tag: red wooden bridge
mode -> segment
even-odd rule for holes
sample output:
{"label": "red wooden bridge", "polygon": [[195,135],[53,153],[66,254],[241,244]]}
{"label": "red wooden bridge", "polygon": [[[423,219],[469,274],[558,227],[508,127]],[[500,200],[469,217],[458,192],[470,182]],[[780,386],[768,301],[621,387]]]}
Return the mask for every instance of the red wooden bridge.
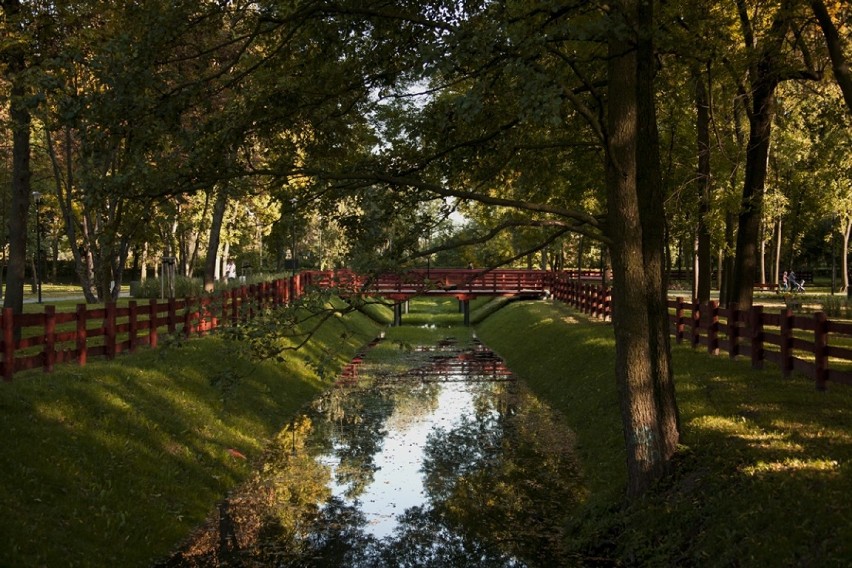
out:
{"label": "red wooden bridge", "polygon": [[395,302],[395,325],[401,323],[403,303],[416,296],[455,296],[461,303],[465,325],[469,324],[469,301],[480,296],[542,297],[548,294],[553,283],[553,273],[548,271],[505,269],[484,270],[468,269],[411,269],[402,273],[390,273],[368,276],[358,274],[349,270],[327,271],[309,271],[301,273],[303,285],[311,285],[326,289],[333,288],[360,294],[382,296]]}
{"label": "red wooden bridge", "polygon": [[502,269],[488,270],[439,268],[441,269],[415,269],[400,273],[392,273],[369,276],[357,274],[349,270],[327,271],[307,271],[302,273],[303,284],[317,286],[323,288],[337,288],[370,295],[379,295],[396,300],[406,300],[418,295],[447,295],[454,296],[461,300],[472,299],[479,296],[513,296],[520,295],[539,296],[549,291],[553,281],[553,273],[548,271]]}

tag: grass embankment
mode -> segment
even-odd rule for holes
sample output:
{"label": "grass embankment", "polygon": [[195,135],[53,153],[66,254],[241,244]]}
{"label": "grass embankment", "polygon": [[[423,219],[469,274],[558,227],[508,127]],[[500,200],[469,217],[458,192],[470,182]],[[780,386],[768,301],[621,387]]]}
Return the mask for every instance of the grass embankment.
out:
{"label": "grass embankment", "polygon": [[762,371],[753,371],[747,361],[733,361],[676,345],[673,354],[684,444],[676,460],[676,473],[643,499],[629,504],[623,501],[626,469],[614,375],[614,343],[611,325],[589,321],[561,305],[528,302],[511,305],[486,320],[476,329],[481,338],[508,361],[509,366],[539,395],[563,413],[577,435],[579,456],[591,496],[569,531],[572,548],[583,558],[595,557],[625,565],[658,566],[847,566],[852,559],[852,522],[847,501],[852,491],[852,388],[836,386],[826,393],[815,392],[812,382],[799,376],[785,380],[771,363]]}
{"label": "grass embankment", "polygon": [[[379,325],[359,312],[340,318],[329,318],[305,349],[287,354],[284,363],[252,361],[243,346],[214,336],[182,342],[166,342],[166,347],[121,357],[112,362],[96,361],[84,367],[63,364],[48,376],[38,371],[16,374],[14,382],[0,385],[0,430],[3,441],[0,468],[0,566],[146,566],[168,554],[187,533],[206,517],[214,503],[249,473],[252,460],[299,408],[327,386],[356,350],[376,335]],[[370,307],[376,318],[381,308]]]}

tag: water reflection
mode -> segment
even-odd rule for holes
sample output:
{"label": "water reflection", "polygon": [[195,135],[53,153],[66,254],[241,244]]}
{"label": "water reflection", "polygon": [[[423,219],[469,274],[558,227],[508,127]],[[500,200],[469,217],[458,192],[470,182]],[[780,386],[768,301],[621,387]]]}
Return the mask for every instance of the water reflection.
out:
{"label": "water reflection", "polygon": [[436,348],[407,352],[408,368],[399,372],[399,361],[359,361],[357,373],[345,375],[339,385],[317,401],[306,415],[283,431],[267,453],[264,466],[218,510],[193,540],[164,565],[179,566],[241,565],[248,566],[536,566],[570,564],[561,549],[563,526],[582,493],[572,452],[573,437],[558,416],[518,384],[499,360],[480,344],[466,350],[449,340]]}

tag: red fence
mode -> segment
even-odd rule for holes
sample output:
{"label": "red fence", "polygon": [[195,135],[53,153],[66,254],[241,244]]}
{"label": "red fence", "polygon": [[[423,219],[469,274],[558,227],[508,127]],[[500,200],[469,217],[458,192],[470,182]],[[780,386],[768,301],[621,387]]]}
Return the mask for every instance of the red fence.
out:
{"label": "red fence", "polygon": [[236,288],[218,294],[195,298],[160,300],[153,299],[141,305],[131,300],[127,307],[119,307],[114,303],[107,303],[104,307],[91,309],[85,304],[79,304],[74,312],[56,313],[55,306],[46,305],[43,313],[14,315],[11,308],[5,308],[0,316],[0,327],[2,331],[0,371],[5,381],[10,381],[15,372],[41,367],[47,372],[52,371],[55,364],[72,361],[85,365],[89,357],[101,356],[110,359],[123,352],[132,352],[141,346],[156,347],[161,327],[169,333],[180,333],[187,337],[204,334],[218,327],[252,317],[264,307],[287,304],[290,300],[290,295],[301,296],[303,287],[301,275],[292,278]]}
{"label": "red fence", "polygon": [[[132,352],[141,346],[156,347],[161,330],[186,336],[199,335],[252,316],[264,307],[287,304],[292,293],[299,297],[306,286],[338,287],[363,293],[383,295],[429,293],[487,295],[550,291],[553,297],[593,317],[611,319],[611,291],[599,285],[571,279],[570,274],[539,271],[507,270],[489,271],[435,269],[368,279],[347,271],[325,272],[304,272],[292,278],[236,288],[214,295],[176,300],[153,300],[142,304],[132,301],[124,308],[112,303],[92,310],[85,304],[79,304],[73,313],[57,313],[54,306],[46,305],[43,313],[14,316],[11,309],[4,309],[0,318],[0,355],[0,371],[7,382],[16,372],[39,367],[50,372],[57,363],[76,361],[83,366],[89,357],[113,358],[117,353]],[[798,316],[785,309],[776,314],[766,313],[761,305],[744,312],[733,306],[721,309],[716,301],[703,306],[677,299],[669,302],[672,330],[677,342],[689,341],[695,348],[703,346],[711,353],[728,352],[731,357],[749,356],[754,367],[761,367],[766,360],[778,364],[785,376],[796,370],[814,379],[818,388],[823,389],[828,381],[852,385],[852,323],[830,321],[822,312],[809,316]]]}
{"label": "red fence", "polygon": [[696,302],[687,303],[681,298],[669,302],[674,334],[677,342],[689,341],[695,349],[705,345],[709,353],[716,354],[726,350],[731,358],[741,355],[750,357],[753,368],[762,368],[764,360],[778,364],[785,377],[793,371],[798,371],[814,380],[817,388],[824,391],[827,381],[852,385],[852,323],[831,321],[821,311],[810,315],[794,315],[792,310],[785,308],[776,313],[765,312],[763,306],[753,306],[749,311],[739,310],[735,304],[722,309],[715,300],[701,306]]}
{"label": "red fence", "polygon": [[[722,309],[715,300],[703,305],[679,298],[668,302],[673,335],[678,343],[689,341],[694,348],[705,347],[709,353],[716,355],[725,350],[732,359],[738,356],[749,357],[754,368],[761,368],[766,360],[777,364],[786,378],[795,370],[814,380],[817,389],[824,390],[828,381],[852,386],[852,323],[829,320],[823,312],[817,312],[811,315],[794,315],[792,310],[785,308],[771,314],[761,306],[754,306],[748,310],[739,310],[735,304]],[[553,282],[553,296],[592,316],[609,319],[611,315],[609,290],[599,286],[565,279],[558,275]]]}
{"label": "red fence", "polygon": [[551,292],[554,298],[567,304],[591,316],[606,320],[611,320],[611,290],[600,285],[572,279],[571,274],[565,273],[559,273],[554,275],[552,279]]}

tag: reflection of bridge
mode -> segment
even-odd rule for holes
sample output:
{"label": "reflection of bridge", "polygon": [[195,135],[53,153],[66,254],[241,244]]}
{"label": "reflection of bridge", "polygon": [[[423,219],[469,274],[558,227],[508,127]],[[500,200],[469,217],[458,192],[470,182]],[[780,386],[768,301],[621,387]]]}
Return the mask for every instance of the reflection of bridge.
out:
{"label": "reflection of bridge", "polygon": [[329,271],[310,271],[302,273],[302,283],[323,288],[334,288],[360,294],[381,296],[395,301],[395,325],[401,322],[403,303],[416,296],[455,296],[461,303],[465,325],[470,321],[469,301],[480,296],[504,296],[538,298],[548,294],[553,282],[553,273],[548,271],[503,269],[488,270],[439,268],[435,269],[415,269],[400,273],[390,273],[370,276],[360,275],[349,270]]}

